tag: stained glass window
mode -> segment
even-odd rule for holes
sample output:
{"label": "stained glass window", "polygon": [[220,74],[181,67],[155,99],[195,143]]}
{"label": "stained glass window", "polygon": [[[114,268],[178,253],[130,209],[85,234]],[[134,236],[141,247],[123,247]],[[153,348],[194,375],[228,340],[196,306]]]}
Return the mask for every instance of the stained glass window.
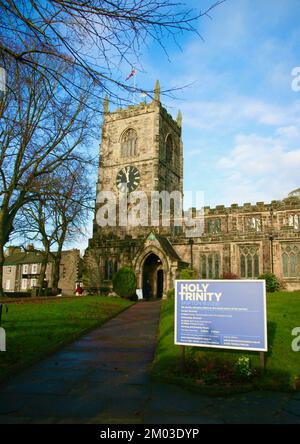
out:
{"label": "stained glass window", "polygon": [[292,254],[290,256],[290,275],[291,277],[295,277],[296,275],[296,265],[295,256],[296,255]]}
{"label": "stained glass window", "polygon": [[204,256],[206,255],[202,256],[202,278],[205,279],[207,278],[207,271],[206,260],[206,256]]}
{"label": "stained glass window", "polygon": [[203,279],[216,279],[220,277],[221,262],[220,255],[217,253],[209,253],[211,254],[206,254],[202,255],[201,260],[201,275]]}
{"label": "stained glass window", "polygon": [[249,254],[247,257],[247,276],[248,278],[252,278],[253,276],[253,257]]}
{"label": "stained glass window", "polygon": [[208,258],[209,270],[209,279],[213,279],[213,256],[211,255],[210,254]]}
{"label": "stained glass window", "polygon": [[220,259],[219,255],[216,255],[215,258],[215,276],[217,279],[220,275]]}
{"label": "stained glass window", "polygon": [[255,277],[258,277],[260,273],[259,272],[259,256],[256,254],[254,257],[254,273]]}
{"label": "stained glass window", "polygon": [[291,278],[300,277],[300,244],[293,244],[289,243],[289,244],[282,245],[282,256],[283,276],[286,278],[293,277]]}
{"label": "stained glass window", "polygon": [[288,277],[289,275],[289,269],[288,264],[289,260],[287,259],[289,259],[287,254],[285,252],[283,255],[283,273],[284,277]]}
{"label": "stained glass window", "polygon": [[246,278],[250,279],[258,277],[260,273],[259,251],[259,247],[256,245],[244,246],[240,246],[240,274],[241,278]]}
{"label": "stained glass window", "polygon": [[241,278],[246,278],[246,260],[245,255],[242,254],[241,257]]}

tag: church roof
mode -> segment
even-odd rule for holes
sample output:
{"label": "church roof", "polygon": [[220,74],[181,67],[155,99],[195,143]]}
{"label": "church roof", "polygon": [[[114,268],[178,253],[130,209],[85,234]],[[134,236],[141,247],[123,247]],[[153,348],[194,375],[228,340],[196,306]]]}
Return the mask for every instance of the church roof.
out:
{"label": "church roof", "polygon": [[[5,256],[5,261],[4,265],[7,266],[15,265],[28,264],[33,264],[40,263],[43,261],[44,257],[42,253],[38,252],[20,252],[12,254],[6,257]],[[49,261],[51,261],[51,258],[49,258]]]}
{"label": "church roof", "polygon": [[180,262],[184,262],[182,260],[173,247],[167,238],[163,236],[159,235],[156,234],[155,236],[162,248],[169,257]]}

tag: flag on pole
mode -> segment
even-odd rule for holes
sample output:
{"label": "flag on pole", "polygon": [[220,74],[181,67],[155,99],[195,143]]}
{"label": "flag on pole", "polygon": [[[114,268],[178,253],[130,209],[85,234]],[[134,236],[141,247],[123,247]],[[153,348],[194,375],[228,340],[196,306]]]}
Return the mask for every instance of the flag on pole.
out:
{"label": "flag on pole", "polygon": [[134,68],[126,79],[127,82],[130,78],[131,78],[135,76],[137,74],[137,70]]}

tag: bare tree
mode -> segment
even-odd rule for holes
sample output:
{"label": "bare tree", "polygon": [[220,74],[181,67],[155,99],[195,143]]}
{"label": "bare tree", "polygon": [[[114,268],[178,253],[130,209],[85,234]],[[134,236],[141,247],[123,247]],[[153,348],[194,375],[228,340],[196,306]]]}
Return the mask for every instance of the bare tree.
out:
{"label": "bare tree", "polygon": [[[7,56],[12,57],[19,63],[33,68],[49,78],[54,77],[57,81],[57,70],[53,60],[65,63],[75,67],[79,78],[84,74],[88,74],[99,87],[103,98],[104,94],[108,94],[112,102],[119,100],[122,90],[134,90],[120,77],[118,68],[125,63],[131,67],[136,66],[141,46],[150,40],[155,40],[163,47],[164,36],[176,38],[180,34],[186,32],[197,32],[197,23],[199,18],[209,15],[211,11],[226,0],[217,0],[203,11],[188,8],[178,1],[162,0],[92,0],[88,1],[76,0],[0,0],[0,28],[2,37],[0,39],[0,54],[4,61]],[[72,90],[68,77],[58,79],[68,91]],[[40,60],[34,56],[38,53],[43,53],[46,57]],[[81,87],[77,82],[77,88]]]}
{"label": "bare tree", "polygon": [[50,82],[41,74],[30,69],[19,69],[19,64],[13,61],[9,67],[9,84],[7,90],[0,95],[0,221],[0,294],[3,294],[2,285],[2,272],[4,261],[4,248],[13,230],[16,216],[22,207],[35,199],[43,191],[40,187],[47,186],[47,178],[62,165],[78,158],[78,152],[81,146],[89,139],[92,118],[90,109],[84,106],[87,101],[87,88],[75,103],[70,96],[65,94],[61,89],[58,82]]}
{"label": "bare tree", "polygon": [[87,164],[90,164],[90,160],[85,157],[71,162],[66,162],[45,179],[48,182],[41,187],[44,191],[36,196],[36,199],[24,207],[20,213],[18,226],[16,233],[23,236],[25,241],[38,241],[42,243],[43,247],[43,261],[41,265],[38,287],[42,289],[45,278],[47,265],[50,259],[54,265],[52,290],[57,294],[60,275],[60,266],[63,248],[66,242],[77,241],[86,236],[83,229],[88,221],[90,213],[93,208],[93,189],[89,181],[89,169]]}

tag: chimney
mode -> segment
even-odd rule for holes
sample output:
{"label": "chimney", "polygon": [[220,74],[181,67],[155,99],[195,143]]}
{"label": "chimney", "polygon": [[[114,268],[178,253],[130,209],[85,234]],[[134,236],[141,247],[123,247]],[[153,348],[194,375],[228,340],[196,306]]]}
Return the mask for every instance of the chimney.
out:
{"label": "chimney", "polygon": [[9,246],[6,250],[6,256],[10,256],[17,253],[21,253],[22,251],[21,247],[15,246]]}

